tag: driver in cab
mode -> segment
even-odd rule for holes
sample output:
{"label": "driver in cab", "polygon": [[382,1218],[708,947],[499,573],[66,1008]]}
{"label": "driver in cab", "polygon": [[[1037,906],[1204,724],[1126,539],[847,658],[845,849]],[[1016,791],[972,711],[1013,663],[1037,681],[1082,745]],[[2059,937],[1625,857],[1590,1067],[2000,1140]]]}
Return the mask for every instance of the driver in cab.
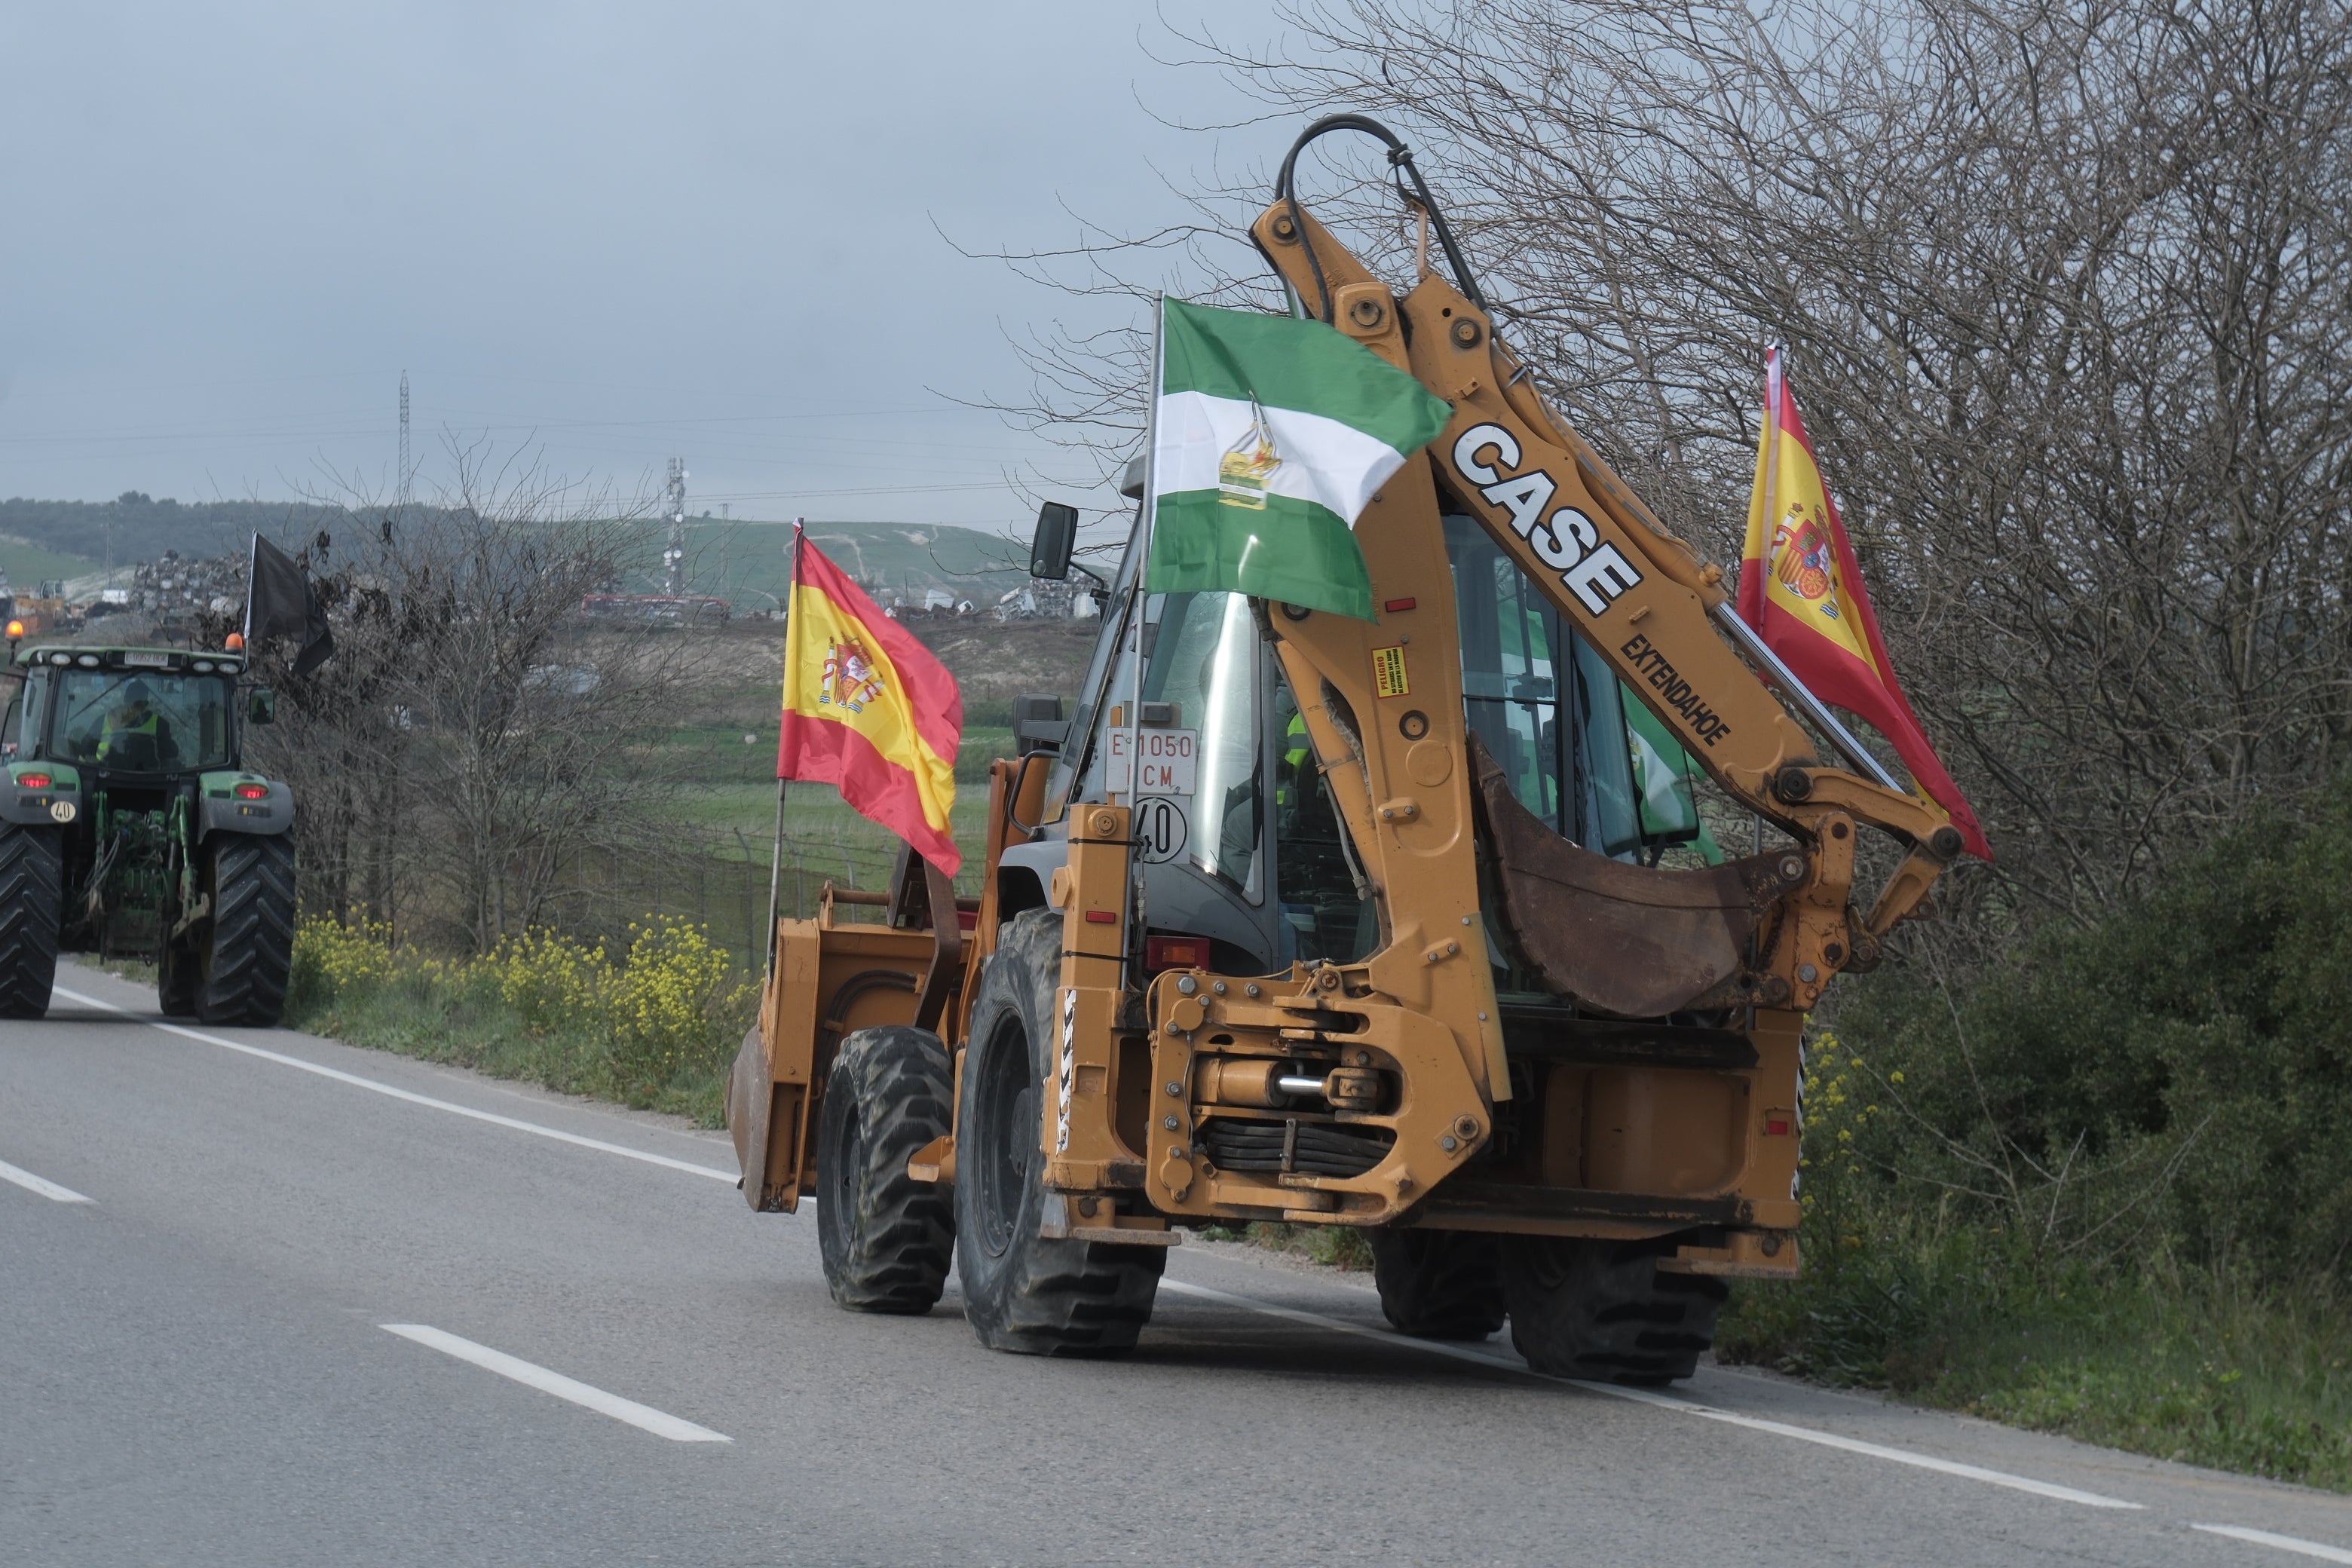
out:
{"label": "driver in cab", "polygon": [[144,680],[133,680],[125,690],[123,701],[107,713],[95,755],[99,763],[131,768],[159,768],[177,753],[171,727],[153,705],[153,691]]}

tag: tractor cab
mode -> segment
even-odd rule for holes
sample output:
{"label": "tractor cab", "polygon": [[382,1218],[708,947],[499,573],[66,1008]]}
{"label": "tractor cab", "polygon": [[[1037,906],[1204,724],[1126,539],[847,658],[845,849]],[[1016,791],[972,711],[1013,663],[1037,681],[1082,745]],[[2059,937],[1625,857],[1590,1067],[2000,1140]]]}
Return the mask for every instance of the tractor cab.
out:
{"label": "tractor cab", "polygon": [[[1294,622],[1305,613],[1226,592],[1150,593],[1141,590],[1144,510],[1139,505],[1118,569],[1106,584],[1101,628],[1074,718],[1044,738],[1055,753],[1042,841],[1008,849],[1015,908],[1040,906],[1076,802],[1105,802],[1134,808],[1145,906],[1160,951],[1262,973],[1299,963],[1357,963],[1379,944],[1379,921],[1293,692],[1258,616]],[[1668,847],[1698,840],[1700,825],[1687,776],[1696,769],[1670,739],[1646,740],[1628,715],[1640,709],[1600,655],[1470,517],[1447,514],[1442,521],[1450,579],[1384,607],[1393,619],[1446,595],[1454,613],[1465,725],[1497,761],[1512,795],[1549,830],[1620,862],[1655,866]],[[1056,506],[1047,503],[1032,552],[1032,573],[1059,579],[1072,570]],[[1399,644],[1393,675],[1400,708],[1426,731],[1428,717],[1412,709],[1406,658],[1425,657]],[[1530,984],[1501,959],[1496,983],[1509,991]],[[1123,492],[1140,500],[1140,464],[1131,464]]]}
{"label": "tractor cab", "polygon": [[27,658],[24,732],[20,754],[68,763],[129,782],[226,767],[235,754],[232,711],[240,662],[170,651],[121,648],[83,653],[68,649],[36,649]]}

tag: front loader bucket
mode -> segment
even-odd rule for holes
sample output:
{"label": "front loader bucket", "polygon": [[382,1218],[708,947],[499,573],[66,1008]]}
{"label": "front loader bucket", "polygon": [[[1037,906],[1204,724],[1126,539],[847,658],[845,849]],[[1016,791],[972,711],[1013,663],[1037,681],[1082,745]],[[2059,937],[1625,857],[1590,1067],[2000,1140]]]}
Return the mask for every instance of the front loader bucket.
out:
{"label": "front loader bucket", "polygon": [[[795,1212],[800,1196],[814,1184],[817,1123],[835,1055],[844,1038],[862,1028],[904,1024],[937,1035],[971,963],[975,943],[964,931],[952,883],[928,862],[902,855],[891,894],[825,886],[815,919],[778,921],[758,1022],[745,1037],[730,1073],[725,1096],[728,1124],[743,1173],[742,1189],[749,1205],[761,1212]],[[846,911],[857,906],[878,907],[888,924],[852,921]]]}
{"label": "front loader bucket", "polygon": [[1474,732],[1468,742],[1479,801],[1503,896],[1505,920],[1525,959],[1545,985],[1602,1012],[1628,1017],[1658,1017],[1707,998],[1712,1005],[1755,999],[1731,982],[1745,980],[1749,944],[1765,913],[1805,877],[1805,860],[1792,851],[1753,857],[1699,870],[1651,868],[1630,865],[1578,846],[1555,833],[1517,801],[1504,772]]}

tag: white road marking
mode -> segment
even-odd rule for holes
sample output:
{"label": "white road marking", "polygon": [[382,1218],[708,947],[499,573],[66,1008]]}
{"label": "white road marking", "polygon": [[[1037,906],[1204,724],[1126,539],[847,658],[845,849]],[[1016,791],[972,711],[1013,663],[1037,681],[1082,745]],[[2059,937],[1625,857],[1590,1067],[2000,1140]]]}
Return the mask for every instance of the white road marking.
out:
{"label": "white road marking", "polygon": [[[1394,1343],[1409,1348],[1738,1426],[2090,1507],[2138,1510],[2143,1505],[2055,1484],[1713,1407],[1656,1393],[1537,1373],[1525,1363],[1453,1344],[1419,1339],[1166,1278],[1161,1288],[1275,1317]],[[731,1441],[719,1434],[425,1325],[385,1324],[388,1331],[666,1436],[683,1441]],[[735,1184],[737,1174],[442,1100],[265,1048],[149,1018],[147,1026],[315,1074],[405,1101],[542,1137]],[[2240,1527],[2200,1524],[2195,1529],[2351,1564],[2352,1552]],[[0,1164],[0,1176],[63,1202],[91,1201],[9,1165]],[[58,987],[55,994],[125,1016],[130,1010]]]}
{"label": "white road marking", "polygon": [[1419,1339],[1324,1315],[1281,1306],[1164,1277],[1160,1288],[1276,1317],[1357,1335],[1524,1376],[1533,1376],[1591,1392],[1836,1449],[2091,1507],[2138,1510],[2143,1505],[2000,1471],[1851,1438],[1832,1433],[1743,1415],[1653,1392],[1538,1373],[1522,1362],[1460,1345]]}
{"label": "white road marking", "polygon": [[680,1442],[732,1442],[727,1436],[437,1329],[420,1324],[389,1323],[379,1325],[386,1331],[540,1391],[571,1402],[668,1439]]}
{"label": "white road marking", "polygon": [[0,1181],[5,1181],[56,1202],[69,1204],[89,1204],[95,1200],[5,1162],[0,1162]]}
{"label": "white road marking", "polygon": [[[140,1019],[152,1028],[292,1068],[402,1100],[516,1131],[688,1173],[708,1177],[735,1185],[740,1173],[664,1156],[433,1098],[291,1056],[157,1020]],[[130,1010],[61,988],[54,988],[56,994],[135,1019]]]}
{"label": "white road marking", "polygon": [[2192,1522],[2191,1528],[2200,1531],[2263,1545],[2336,1563],[2352,1564],[2352,1551],[2246,1527]]}

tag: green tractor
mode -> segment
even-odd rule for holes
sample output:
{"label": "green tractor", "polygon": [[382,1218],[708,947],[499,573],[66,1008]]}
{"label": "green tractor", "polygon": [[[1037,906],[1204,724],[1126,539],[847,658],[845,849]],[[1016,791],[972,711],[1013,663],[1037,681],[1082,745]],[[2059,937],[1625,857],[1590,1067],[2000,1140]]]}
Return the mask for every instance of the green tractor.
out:
{"label": "green tractor", "polygon": [[221,1025],[275,1026],[285,1006],[296,909],[293,801],[289,786],[241,769],[243,725],[274,721],[274,693],[264,688],[239,691],[247,666],[242,652],[47,645],[25,648],[2,673],[15,683],[0,730],[0,1018],[36,1018],[47,1013],[59,951],[152,960],[157,966],[162,1013]]}

